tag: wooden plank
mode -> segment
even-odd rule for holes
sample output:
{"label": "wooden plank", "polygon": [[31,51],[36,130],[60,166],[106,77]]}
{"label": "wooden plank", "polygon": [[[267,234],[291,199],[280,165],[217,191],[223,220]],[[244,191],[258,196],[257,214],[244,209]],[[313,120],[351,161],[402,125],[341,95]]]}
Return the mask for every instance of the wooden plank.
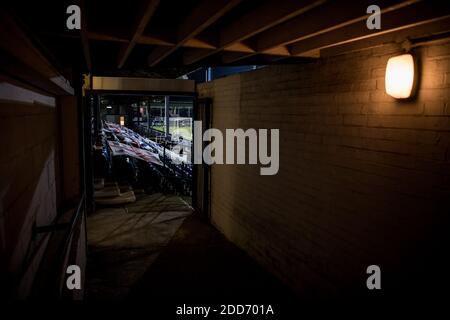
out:
{"label": "wooden plank", "polygon": [[192,53],[188,53],[183,59],[187,64],[192,64],[220,51],[230,47],[235,43],[241,42],[246,39],[251,37],[276,25],[286,21],[326,2],[325,0],[291,1],[268,0],[264,2],[254,9],[229,24],[220,31],[219,40],[219,44],[216,50],[208,52],[203,51],[199,51],[197,56],[192,55]]}
{"label": "wooden plank", "polygon": [[[174,43],[169,41],[152,36],[146,35],[142,35],[136,39],[136,43],[139,44],[159,46],[165,46],[170,47],[175,45]],[[88,36],[89,40],[100,41],[104,41],[126,43],[128,44],[131,41],[121,37],[114,35],[96,32],[88,32]],[[206,49],[214,50],[218,47],[208,41],[198,38],[193,38],[186,41],[181,47],[191,48]],[[237,42],[223,49],[227,51],[248,52],[254,52],[254,50],[247,45],[241,42]],[[73,38],[78,39],[81,38],[77,35],[62,33],[52,33],[44,32],[43,34],[48,36],[66,38]]]}
{"label": "wooden plank", "polygon": [[[269,50],[275,47],[310,38],[357,23],[365,24],[367,17],[366,11],[367,7],[373,1],[365,0],[358,2],[344,0],[343,1],[331,2],[316,9],[308,12],[283,24],[277,26],[251,39],[254,43],[254,47],[258,52]],[[386,13],[395,10],[399,10],[410,5],[420,2],[421,0],[395,1],[385,0],[381,0],[377,3],[381,8],[381,12]],[[318,57],[321,51],[311,49],[300,56],[307,57]],[[291,46],[287,46],[289,50],[292,50]]]}
{"label": "wooden plank", "polygon": [[197,38],[193,38],[188,40],[183,44],[183,47],[202,48],[205,49],[216,49],[216,47],[208,42]]}
{"label": "wooden plank", "polygon": [[286,46],[282,46],[267,50],[261,53],[253,51],[237,51],[229,50],[232,52],[223,52],[222,57],[222,62],[227,63],[232,63],[258,55],[263,56],[262,60],[272,61],[271,62],[290,57],[292,56]]}
{"label": "wooden plank", "polygon": [[159,4],[160,0],[147,0],[144,10],[141,11],[139,15],[136,19],[134,23],[132,34],[131,38],[129,43],[122,46],[119,52],[118,59],[118,68],[121,68],[124,64],[136,43],[137,39],[141,38],[144,30],[157,8]]}
{"label": "wooden plank", "polygon": [[[255,50],[260,51],[267,50],[277,46],[284,45],[323,33],[328,32],[359,21],[365,21],[368,16],[366,12],[368,6],[373,4],[373,0],[363,0],[357,1],[344,0],[340,1],[333,1],[319,7],[277,26],[257,35],[255,39]],[[419,1],[415,0],[402,1],[398,0],[380,0],[376,2],[384,12],[406,6]]]}
{"label": "wooden plank", "polygon": [[416,26],[379,35],[369,38],[359,40],[339,45],[328,47],[320,50],[320,56],[324,57],[337,55],[341,54],[379,46],[389,43],[400,43],[406,39],[413,41],[415,39],[437,35],[450,31],[450,16],[446,16],[441,19],[429,22]]}
{"label": "wooden plank", "polygon": [[70,91],[66,91],[66,87],[62,87],[58,84],[50,80],[45,74],[41,73],[34,68],[30,68],[29,65],[13,56],[6,53],[0,52],[0,58],[2,62],[0,65],[0,73],[15,80],[19,83],[25,84],[25,87],[32,88],[36,88],[40,91],[53,95],[73,95],[74,90],[70,87]]}
{"label": "wooden plank", "polygon": [[116,42],[129,43],[129,40],[124,38],[113,35],[106,34],[102,33],[94,32],[88,32],[90,31],[87,32],[88,38],[89,40],[106,41]]}
{"label": "wooden plank", "polygon": [[242,42],[237,42],[230,45],[223,49],[226,51],[242,52],[253,53],[256,51],[246,44]]}
{"label": "wooden plank", "polygon": [[[130,40],[124,37],[118,36],[113,34],[109,34],[100,32],[96,32],[88,31],[87,34],[89,40],[100,41],[126,43],[126,44],[130,43]],[[174,43],[154,36],[148,35],[140,35],[136,40],[136,44],[156,45],[169,46],[173,46]],[[79,39],[80,35],[69,33],[42,32],[41,32],[40,35],[48,36],[52,37],[61,38],[70,38]],[[195,44],[190,46],[195,47]]]}
{"label": "wooden plank", "polygon": [[[259,53],[254,50],[246,44],[242,42],[238,42],[226,47],[222,50],[225,57],[226,58],[221,60],[229,61],[229,63],[241,60],[250,57],[254,56]],[[191,61],[195,61],[195,57],[202,55],[206,57],[212,56],[214,52],[215,53],[219,53],[216,50],[195,48],[193,48],[185,51],[182,58],[188,60],[183,60],[183,64],[188,65],[192,64]],[[292,55],[285,46],[281,46],[276,48],[268,50],[262,53],[270,56],[288,57]],[[190,60],[190,56],[194,58],[193,60]]]}
{"label": "wooden plank", "polygon": [[169,41],[152,36],[145,35],[141,35],[137,40],[136,38],[136,43],[140,44],[157,45],[168,46],[172,46],[175,44],[174,43]]}
{"label": "wooden plank", "polygon": [[387,12],[382,15],[382,26],[381,30],[368,30],[365,21],[359,21],[349,25],[321,34],[317,36],[308,38],[290,45],[290,50],[293,55],[299,55],[305,52],[315,49],[320,49],[359,40],[365,39],[379,35],[414,27],[423,24],[428,23],[441,18],[450,12],[450,7],[442,4],[423,2],[419,2],[400,9]]}
{"label": "wooden plank", "polygon": [[261,3],[258,7],[226,26],[220,33],[220,47],[224,47],[236,42],[241,41],[254,35],[270,28],[278,24],[286,21],[326,2],[325,0],[284,1],[276,0],[272,0]]}
{"label": "wooden plank", "polygon": [[157,48],[149,54],[148,61],[149,66],[154,66],[176,50],[188,41],[193,38],[241,2],[241,0],[202,0],[198,6],[183,20],[179,26],[176,37],[177,39],[175,46],[168,48]]}
{"label": "wooden plank", "polygon": [[254,56],[258,54],[256,52],[252,53],[248,53],[230,52],[223,52],[222,55],[222,62],[225,64],[235,63],[235,62]]}
{"label": "wooden plank", "polygon": [[31,41],[12,18],[10,14],[0,10],[0,41],[1,65],[3,72],[10,76],[50,93],[58,95],[67,94],[73,94],[73,90],[68,83],[42,53],[35,47]]}
{"label": "wooden plank", "polygon": [[261,53],[268,55],[285,56],[291,56],[291,54],[286,46],[281,46],[266,50]]}

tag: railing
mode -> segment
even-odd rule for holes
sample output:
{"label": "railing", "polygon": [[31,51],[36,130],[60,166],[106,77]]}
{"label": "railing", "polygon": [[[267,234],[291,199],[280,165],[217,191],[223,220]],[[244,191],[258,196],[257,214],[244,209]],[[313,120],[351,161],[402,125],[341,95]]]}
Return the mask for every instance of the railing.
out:
{"label": "railing", "polygon": [[[86,220],[81,225],[86,206],[86,196],[84,192],[75,210],[70,210],[59,216],[60,223],[44,226],[39,226],[34,228],[34,232],[35,236],[44,233],[51,234],[46,250],[42,258],[40,266],[36,275],[31,295],[31,297],[38,298],[48,298],[52,299],[65,298],[71,298],[66,290],[64,290],[65,286],[66,270],[69,262],[74,260],[70,258],[74,255],[73,248],[74,231],[79,229],[79,237],[84,227],[84,234],[86,230],[85,227]],[[72,216],[66,216],[69,212],[73,212]],[[84,250],[86,250],[87,242],[85,237],[85,246]]]}
{"label": "railing", "polygon": [[46,233],[53,232],[57,231],[70,229],[68,236],[69,240],[73,233],[73,230],[75,226],[77,221],[81,215],[82,212],[84,212],[85,202],[86,198],[84,192],[78,204],[77,209],[72,217],[71,222],[61,223],[57,223],[49,225],[43,226],[34,226],[33,231],[33,235],[36,236],[41,233]]}

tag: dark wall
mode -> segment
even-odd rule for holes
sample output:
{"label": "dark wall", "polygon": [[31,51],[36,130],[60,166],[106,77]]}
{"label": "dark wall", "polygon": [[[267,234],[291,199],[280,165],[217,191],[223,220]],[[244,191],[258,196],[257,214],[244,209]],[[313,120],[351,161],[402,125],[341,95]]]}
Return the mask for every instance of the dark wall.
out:
{"label": "dark wall", "polygon": [[72,203],[78,201],[80,194],[80,165],[79,142],[79,131],[78,127],[79,123],[77,98],[74,96],[64,96],[59,99],[60,104],[59,107],[59,129],[60,165],[62,170],[60,175],[62,178],[63,196],[62,203]]}
{"label": "dark wall", "polygon": [[56,118],[55,99],[2,81],[0,85],[0,126],[1,130],[0,157],[0,228],[1,276],[8,285],[2,286],[2,291],[12,290],[16,296],[21,297],[25,296],[29,289],[47,241],[46,237],[32,238],[32,229],[34,225],[49,225],[57,215],[55,174]]}

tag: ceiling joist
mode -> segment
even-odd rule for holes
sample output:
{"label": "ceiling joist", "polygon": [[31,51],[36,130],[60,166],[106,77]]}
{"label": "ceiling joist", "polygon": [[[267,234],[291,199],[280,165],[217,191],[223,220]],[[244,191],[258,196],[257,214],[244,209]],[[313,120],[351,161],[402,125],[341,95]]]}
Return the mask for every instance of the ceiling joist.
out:
{"label": "ceiling joist", "polygon": [[396,43],[400,45],[405,39],[408,39],[415,42],[415,39],[422,39],[428,37],[438,36],[449,32],[450,28],[450,16],[446,16],[439,19],[440,20],[435,20],[406,29],[399,30],[392,32],[377,35],[373,37],[362,39],[347,43],[328,47],[320,50],[320,56],[323,57],[333,56],[349,52],[352,52],[375,47],[390,43]]}
{"label": "ceiling joist", "polygon": [[181,23],[178,28],[175,45],[168,48],[160,47],[151,52],[148,58],[148,62],[149,66],[154,66],[176,50],[188,41],[193,38],[241,2],[241,0],[202,0],[198,6],[192,10],[192,11]]}
{"label": "ceiling joist", "polygon": [[366,39],[401,30],[409,29],[427,23],[442,19],[444,14],[450,14],[450,7],[442,5],[439,11],[435,6],[431,7],[425,2],[418,2],[402,8],[402,10],[394,10],[387,12],[382,15],[382,26],[381,30],[375,30],[368,32],[365,21],[360,21],[325,33],[296,42],[289,46],[290,52],[294,55],[300,55],[305,52],[315,49],[321,49],[332,46],[348,43],[359,40]]}
{"label": "ceiling joist", "polygon": [[124,64],[131,52],[137,42],[137,40],[141,38],[144,30],[157,8],[159,4],[160,0],[146,0],[146,5],[137,18],[134,23],[132,34],[130,41],[122,46],[119,52],[118,59],[118,68],[122,68]]}
{"label": "ceiling joist", "polygon": [[246,14],[230,23],[220,31],[219,40],[219,46],[214,50],[207,52],[199,52],[196,56],[189,52],[183,59],[185,64],[192,64],[229,47],[236,43],[241,42],[261,32],[288,20],[305,12],[326,2],[325,0],[291,1],[270,0],[261,3],[258,7],[250,11]]}
{"label": "ceiling joist", "polygon": [[[312,10],[304,14],[259,34],[250,40],[254,43],[255,50],[259,52],[263,52],[277,47],[311,39],[318,37],[328,38],[331,31],[342,36],[345,34],[344,27],[355,25],[363,26],[365,34],[370,34],[371,32],[366,26],[366,20],[369,16],[366,12],[367,7],[374,1],[368,0],[362,0],[358,2],[343,0],[329,2],[316,10]],[[381,0],[376,3],[380,6],[383,17],[383,29],[384,25],[385,14],[408,7],[422,1],[423,0]],[[305,51],[307,57],[313,57],[317,56],[317,51],[313,46]],[[294,56],[296,53],[291,50],[295,47],[291,44],[288,48]],[[334,38],[330,38],[329,41],[334,41]]]}
{"label": "ceiling joist", "polygon": [[[203,66],[253,63],[257,64],[308,61],[305,57],[318,58],[409,39],[426,39],[431,34],[434,39],[450,33],[449,19],[450,7],[437,1],[415,0],[359,0],[194,0],[181,3],[157,0],[137,0],[126,6],[113,3],[106,8],[93,1],[87,2],[82,11],[83,23],[82,31],[68,29],[62,24],[51,19],[57,10],[45,11],[45,24],[39,23],[33,14],[40,5],[34,4],[34,10],[24,11],[21,6],[12,4],[15,13],[39,38],[40,48],[47,47],[47,57],[57,56],[61,69],[86,65],[90,71],[95,60],[95,72],[118,73],[135,72],[145,74],[156,73],[170,75],[175,74],[165,70],[179,70],[178,75],[185,70]],[[366,25],[368,5],[377,4],[381,9],[381,30],[369,30]],[[75,0],[82,5],[81,0]]]}

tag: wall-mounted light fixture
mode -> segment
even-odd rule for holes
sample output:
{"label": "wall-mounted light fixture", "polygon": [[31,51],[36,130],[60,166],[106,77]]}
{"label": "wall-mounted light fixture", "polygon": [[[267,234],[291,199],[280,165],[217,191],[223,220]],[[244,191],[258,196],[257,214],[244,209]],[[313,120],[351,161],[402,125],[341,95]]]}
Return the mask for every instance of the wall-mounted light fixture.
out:
{"label": "wall-mounted light fixture", "polygon": [[417,77],[414,58],[411,54],[404,54],[397,56],[393,57],[388,60],[385,77],[385,85],[386,93],[391,96],[398,99],[403,99],[410,98],[413,93]]}

